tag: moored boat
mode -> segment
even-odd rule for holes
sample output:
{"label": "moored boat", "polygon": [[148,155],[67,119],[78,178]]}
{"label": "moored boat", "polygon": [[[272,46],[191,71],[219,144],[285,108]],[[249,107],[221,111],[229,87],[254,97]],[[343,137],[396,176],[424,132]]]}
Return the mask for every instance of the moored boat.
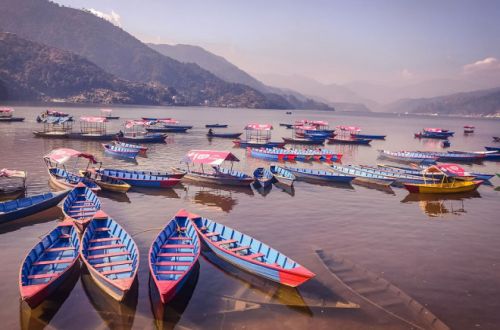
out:
{"label": "moored boat", "polygon": [[115,221],[102,211],[98,211],[95,215],[83,234],[81,241],[80,252],[81,258],[87,267],[91,276],[97,285],[105,292],[118,301],[122,301],[131,287],[136,277],[139,265],[139,252],[136,244],[131,236]]}
{"label": "moored boat", "polygon": [[274,180],[274,178],[273,174],[269,169],[261,167],[259,167],[254,171],[253,176],[254,174],[255,183],[264,188],[271,186]]}
{"label": "moored boat", "polygon": [[242,269],[255,275],[260,276],[281,284],[293,287],[300,285],[316,275],[292,259],[256,239],[229,227],[199,216],[191,214],[190,216],[201,239],[212,252],[218,257]]}
{"label": "moored boat", "polygon": [[326,149],[297,149],[267,148],[268,149],[262,148],[258,149],[256,148],[252,148],[248,150],[251,157],[272,161],[313,161],[311,160],[320,161],[338,161],[342,158],[342,154],[338,154],[333,152]]}
{"label": "moored boat", "polygon": [[11,199],[14,199],[24,194],[26,190],[26,186],[27,172],[18,170],[13,170],[4,168],[0,170],[0,201]]}
{"label": "moored boat", "polygon": [[163,133],[148,132],[145,128],[149,123],[149,121],[143,120],[127,120],[124,127],[125,131],[121,131],[116,135],[116,139],[121,142],[134,143],[132,144],[143,143],[164,143],[167,135]]}
{"label": "moored boat", "polygon": [[288,170],[284,168],[277,165],[271,165],[270,168],[271,173],[272,173],[277,181],[288,186],[292,186],[294,181],[296,180],[296,178],[294,174]]}
{"label": "moored boat", "polygon": [[[89,163],[88,163],[87,167],[92,163],[97,163],[93,155],[68,148],[62,148],[58,149],[54,149],[44,157],[51,183],[56,187],[60,189],[75,188],[79,182],[85,183],[84,184],[95,192],[101,190],[99,186],[89,178],[83,177],[72,173],[66,169],[65,163],[74,157],[87,159]],[[75,169],[76,172],[80,171]]]}
{"label": "moored boat", "polygon": [[95,171],[103,176],[121,180],[133,187],[167,188],[172,187],[179,183],[181,178],[183,177],[185,173],[176,173],[153,171],[134,171],[118,169],[103,169]]}
{"label": "moored boat", "polygon": [[372,140],[370,139],[356,137],[354,138],[340,138],[334,137],[332,138],[328,138],[328,143],[331,144],[341,144],[360,145],[368,145],[370,144]]}
{"label": "moored boat", "polygon": [[207,124],[206,123],[205,128],[226,128],[229,126],[226,124],[220,124],[216,123],[218,124]]}
{"label": "moored boat", "polygon": [[24,259],[19,274],[19,287],[22,300],[26,302],[31,308],[35,307],[52,294],[69,276],[78,259],[79,254],[80,242],[78,235],[71,221],[63,221],[58,224],[58,226],[37,243]]}
{"label": "moored boat", "polygon": [[470,125],[466,125],[462,128],[464,128],[464,132],[465,134],[469,134],[474,133],[475,127]]}
{"label": "moored boat", "polygon": [[[203,150],[190,150],[185,156],[181,162],[185,163],[188,166],[187,171],[180,169],[173,169],[176,171],[183,171],[185,174],[184,179],[190,181],[220,185],[243,186],[248,186],[255,180],[248,175],[242,172],[233,170],[233,165],[229,168],[220,167],[226,160],[232,164],[240,161],[235,155],[230,152],[225,151]],[[189,168],[189,164],[199,164],[202,170],[196,170]],[[212,171],[207,172],[203,166],[204,165],[211,165]]]}
{"label": "moored boat", "polygon": [[[406,167],[398,166],[383,164],[379,164],[378,167],[388,171],[410,175],[415,176],[422,176],[424,175],[423,171],[427,168],[426,166],[414,167]],[[465,170],[461,169],[459,173],[456,177],[457,179],[468,180],[475,180],[473,179],[482,180],[489,180],[495,175],[491,174],[472,172],[466,172]],[[444,174],[434,173],[427,173],[426,176],[428,178],[441,179]],[[455,167],[459,167],[457,164],[451,164]],[[442,167],[442,164],[437,166]]]}
{"label": "moored boat", "polygon": [[188,279],[199,257],[201,247],[197,232],[193,224],[188,218],[189,214],[185,210],[180,210],[160,232],[152,244],[149,250],[149,266],[151,277],[159,294],[162,303],[165,304],[172,300],[176,294],[180,291]]}
{"label": "moored boat", "polygon": [[140,145],[131,144],[118,141],[113,141],[114,144],[119,147],[130,149],[134,149],[139,150],[139,154],[145,155],[148,149],[148,147]]}
{"label": "moored boat", "polygon": [[112,114],[113,110],[111,109],[101,109],[101,116],[107,120],[115,120],[121,118],[118,116],[113,116]]}
{"label": "moored boat", "polygon": [[105,152],[106,153],[113,156],[123,158],[131,159],[135,159],[140,150],[136,149],[132,149],[121,147],[111,144],[102,144],[103,147]]}
{"label": "moored boat", "polygon": [[355,132],[351,132],[350,135],[353,138],[358,138],[376,140],[385,140],[386,136],[386,135],[368,134],[364,134]]}
{"label": "moored boat", "polygon": [[380,157],[386,158],[394,161],[401,162],[420,163],[424,163],[431,164],[436,162],[437,158],[436,156],[429,155],[425,155],[421,153],[404,151],[394,152],[386,150],[378,150]]}
{"label": "moored boat", "polygon": [[0,203],[0,224],[4,223],[29,216],[55,206],[69,193],[69,190],[53,193],[52,192],[36,195]]}
{"label": "moored boat", "polygon": [[332,172],[332,171],[321,170],[312,168],[301,168],[285,166],[284,168],[294,174],[298,180],[321,182],[324,182],[349,183],[356,178],[355,176]]}
{"label": "moored boat", "polygon": [[20,122],[24,121],[25,118],[23,117],[15,117],[13,116],[14,112],[14,109],[6,107],[0,107],[0,122]]}
{"label": "moored boat", "polygon": [[500,152],[500,147],[493,147],[485,146],[487,147],[483,147],[488,151],[493,151]]}
{"label": "moored boat", "polygon": [[314,145],[323,145],[326,139],[327,138],[310,138],[286,137],[282,137],[283,140],[285,144],[295,144]]}
{"label": "moored boat", "polygon": [[213,132],[210,128],[207,134],[207,137],[211,137],[226,138],[238,138],[244,133],[225,133]]}
{"label": "moored boat", "polygon": [[64,202],[62,210],[66,217],[72,220],[80,234],[84,231],[86,227],[93,217],[101,208],[101,203],[98,197],[86,186],[80,182],[67,196]]}
{"label": "moored boat", "polygon": [[389,177],[382,175],[365,171],[361,169],[349,166],[344,166],[336,164],[332,164],[328,166],[336,172],[345,174],[355,176],[354,182],[359,182],[378,185],[387,187],[394,183],[395,180]]}
{"label": "moored boat", "polygon": [[371,174],[379,175],[394,180],[394,184],[395,183],[400,185],[406,183],[431,183],[436,182],[436,178],[432,177],[422,178],[422,176],[399,173],[381,168],[376,167],[372,167],[364,165],[350,165],[354,168],[365,172]]}

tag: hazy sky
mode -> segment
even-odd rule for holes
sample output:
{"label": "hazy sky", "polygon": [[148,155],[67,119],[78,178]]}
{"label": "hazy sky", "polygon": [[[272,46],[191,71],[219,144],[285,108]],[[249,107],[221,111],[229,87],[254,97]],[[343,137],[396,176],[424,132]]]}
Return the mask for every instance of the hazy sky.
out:
{"label": "hazy sky", "polygon": [[241,68],[253,74],[269,74],[302,75],[327,83],[341,83],[358,80],[403,82],[445,77],[452,78],[475,77],[483,79],[496,79],[496,75],[500,76],[500,1],[471,0],[467,1],[417,0],[411,1],[399,0],[333,1],[213,0],[140,0],[57,0],[56,2],[76,8],[93,9],[106,15],[113,21],[142,41],[173,44],[181,43],[198,45],[226,58]]}

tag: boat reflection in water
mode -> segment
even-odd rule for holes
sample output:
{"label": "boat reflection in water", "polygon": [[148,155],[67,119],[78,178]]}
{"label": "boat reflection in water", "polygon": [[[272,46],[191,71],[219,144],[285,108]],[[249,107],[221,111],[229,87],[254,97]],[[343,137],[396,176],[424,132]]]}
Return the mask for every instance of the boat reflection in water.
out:
{"label": "boat reflection in water", "polygon": [[268,195],[272,189],[272,185],[270,185],[266,187],[261,186],[261,185],[254,182],[253,184],[252,182],[252,187],[262,196],[264,197]]}
{"label": "boat reflection in water", "polygon": [[255,194],[252,189],[245,187],[236,187],[224,186],[224,187],[212,185],[201,185],[190,183],[186,187],[186,194],[194,203],[217,209],[222,211],[228,213],[238,204],[237,199],[232,197],[234,193],[236,195],[241,194],[252,196]]}
{"label": "boat reflection in water", "polygon": [[272,184],[280,190],[288,194],[293,197],[294,195],[295,197],[295,190],[294,185],[288,185],[281,183],[277,181]]}
{"label": "boat reflection in water", "polygon": [[423,213],[431,217],[443,217],[447,215],[459,215],[467,213],[464,202],[466,199],[479,198],[481,197],[478,191],[472,191],[470,192],[451,194],[409,194],[400,202],[405,203],[418,203]]}
{"label": "boat reflection in water", "polygon": [[47,298],[39,305],[36,308],[32,309],[24,302],[20,299],[20,317],[21,329],[25,330],[26,329],[34,330],[46,328],[65,302],[78,281],[80,272],[80,265],[77,263],[68,277],[56,291]]}
{"label": "boat reflection in water", "polygon": [[193,269],[182,288],[168,304],[164,304],[161,302],[157,287],[155,285],[153,280],[149,276],[149,294],[151,307],[155,320],[156,327],[159,329],[172,329],[177,325],[188,305],[192,297],[199,278],[199,263],[196,263],[193,267]]}
{"label": "boat reflection in water", "polygon": [[243,310],[262,309],[279,309],[285,307],[301,314],[312,317],[315,311],[323,313],[328,310],[349,309],[357,309],[359,306],[346,302],[325,287],[318,281],[310,281],[304,287],[314,290],[305,290],[308,294],[303,294],[296,288],[282,285],[254,275],[244,271],[231,264],[224,261],[219,258],[212,252],[204,249],[203,254],[204,260],[229,277],[237,281],[229,281],[225,280],[220,283],[221,287],[211,288],[227,301],[232,301],[234,304],[233,308],[244,306]]}
{"label": "boat reflection in water", "polygon": [[127,194],[125,193],[115,192],[111,191],[101,190],[101,191],[97,193],[98,197],[102,197],[107,198],[113,201],[121,203],[126,203],[130,204],[131,202]]}
{"label": "boat reflection in water", "polygon": [[83,266],[81,273],[81,282],[85,293],[90,302],[106,325],[107,328],[112,329],[131,329],[134,321],[138,299],[138,283],[137,278],[135,281],[127,295],[123,301],[119,302],[111,297],[98,287],[91,277],[87,269]]}
{"label": "boat reflection in water", "polygon": [[[159,189],[155,188],[137,187],[133,187],[129,190],[132,192],[139,193],[144,195],[153,196],[164,196],[165,198],[174,199],[179,199],[180,197],[176,190],[173,188]],[[180,185],[177,185],[176,188],[184,188]]]}

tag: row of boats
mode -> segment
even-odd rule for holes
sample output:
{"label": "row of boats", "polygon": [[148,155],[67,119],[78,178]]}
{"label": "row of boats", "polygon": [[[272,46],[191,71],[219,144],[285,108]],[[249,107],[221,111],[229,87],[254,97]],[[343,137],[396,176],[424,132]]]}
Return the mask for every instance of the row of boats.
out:
{"label": "row of boats", "polygon": [[[41,239],[25,257],[19,275],[19,287],[22,299],[32,308],[37,306],[60,286],[79,262],[83,262],[97,286],[110,296],[118,301],[123,301],[137,277],[140,259],[140,254],[136,244],[131,235],[112,218],[103,211],[98,197],[84,183],[79,183],[75,189],[58,194],[66,195],[63,205],[63,211],[66,217],[58,226]],[[284,285],[295,287],[315,276],[312,272],[285,255],[256,239],[227,226],[185,211],[181,209],[165,226],[153,241],[148,253],[149,271],[163,304],[170,302],[184,285],[198,261],[200,255],[202,242],[218,257],[250,273]]]}

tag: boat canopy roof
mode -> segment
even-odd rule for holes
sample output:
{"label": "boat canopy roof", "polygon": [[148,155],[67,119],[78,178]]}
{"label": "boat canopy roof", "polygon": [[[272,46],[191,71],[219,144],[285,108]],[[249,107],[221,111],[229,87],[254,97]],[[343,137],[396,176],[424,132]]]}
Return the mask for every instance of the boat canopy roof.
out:
{"label": "boat canopy roof", "polygon": [[346,126],[340,125],[335,128],[337,128],[343,131],[353,131],[358,132],[362,130],[358,127],[354,126]]}
{"label": "boat canopy roof", "polygon": [[95,158],[92,154],[86,153],[81,152],[73,149],[67,148],[61,148],[59,149],[55,149],[53,150],[48,154],[43,157],[46,159],[48,159],[58,164],[63,164],[73,157],[82,157],[87,159],[91,162],[95,164],[97,162]]}
{"label": "boat canopy roof", "polygon": [[127,120],[125,123],[125,127],[127,128],[131,128],[135,126],[143,126],[147,125],[148,121],[144,120]]}
{"label": "boat canopy roof", "polygon": [[102,123],[106,122],[106,118],[102,117],[80,117],[80,120],[84,122],[93,123]]}
{"label": "boat canopy roof", "polygon": [[299,125],[295,125],[296,130],[297,129],[304,130],[317,130],[317,127],[315,126]]}
{"label": "boat canopy roof", "polygon": [[475,126],[469,125],[465,125],[464,128],[468,128],[472,129],[476,127]]}
{"label": "boat canopy roof", "polygon": [[114,110],[110,109],[101,109],[102,114],[103,113],[109,114]]}
{"label": "boat canopy roof", "polygon": [[15,110],[13,108],[5,107],[0,107],[0,113],[11,113]]}
{"label": "boat canopy roof", "polygon": [[244,129],[247,130],[264,130],[268,131],[273,129],[273,126],[270,124],[263,124],[249,123],[251,124],[247,124]]}
{"label": "boat canopy roof", "polygon": [[25,178],[27,177],[27,173],[25,171],[15,170],[11,170],[4,168],[5,169],[0,169],[0,177],[8,177],[6,178],[12,177]]}
{"label": "boat canopy roof", "polygon": [[213,165],[217,166],[221,165],[225,161],[240,161],[235,155],[230,152],[226,151],[202,150],[190,150],[185,156],[182,161],[182,162],[186,163],[205,164]]}
{"label": "boat canopy roof", "polygon": [[465,176],[466,174],[465,169],[460,166],[456,164],[451,164],[446,163],[442,164],[434,165],[430,166],[423,171],[424,174],[431,173],[438,173],[443,174],[449,176]]}
{"label": "boat canopy roof", "polygon": [[58,124],[62,124],[70,121],[70,118],[68,117],[63,117],[49,116],[44,119],[44,121],[45,123],[57,125]]}

